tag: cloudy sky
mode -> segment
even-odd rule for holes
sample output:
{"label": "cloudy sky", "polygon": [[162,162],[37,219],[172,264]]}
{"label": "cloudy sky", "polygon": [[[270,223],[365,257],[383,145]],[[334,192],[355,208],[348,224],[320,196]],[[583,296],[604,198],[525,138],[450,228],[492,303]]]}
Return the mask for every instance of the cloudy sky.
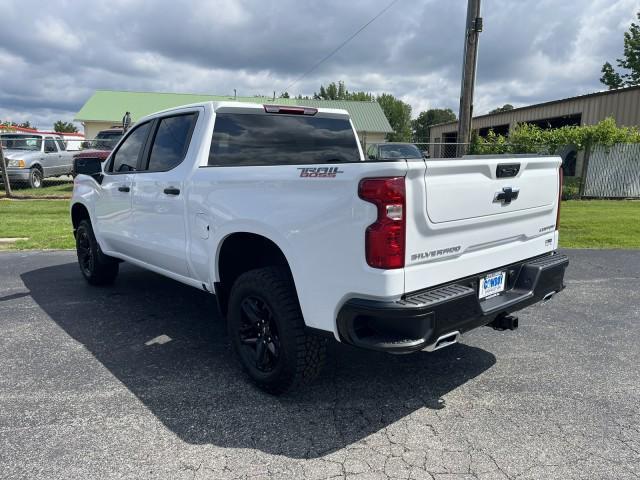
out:
{"label": "cloudy sky", "polygon": [[[255,95],[282,91],[311,66],[326,55],[382,9],[391,0],[196,0],[181,2],[174,0],[111,0],[103,2],[60,0],[53,1],[3,0],[0,4],[0,120],[29,121],[44,129],[58,119],[70,120],[95,89],[224,94]],[[640,0],[481,0],[485,31],[481,34],[475,109],[480,114],[508,102],[518,106],[601,90],[600,69],[605,60],[613,61],[622,54],[622,35],[640,9]],[[449,107],[457,111],[460,84],[465,0],[400,0],[333,57],[288,90],[293,94],[313,94],[321,84],[344,79],[348,89],[391,93],[411,104],[415,115],[426,108]]]}

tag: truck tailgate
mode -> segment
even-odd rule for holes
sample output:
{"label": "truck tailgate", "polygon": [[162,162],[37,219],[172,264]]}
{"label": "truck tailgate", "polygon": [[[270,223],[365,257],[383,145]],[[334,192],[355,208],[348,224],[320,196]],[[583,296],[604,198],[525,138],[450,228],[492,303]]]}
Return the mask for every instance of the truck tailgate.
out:
{"label": "truck tailgate", "polygon": [[558,170],[562,160],[558,157],[525,157],[483,156],[409,163],[407,178],[407,211],[405,292],[411,292],[467,276],[492,270],[511,263],[553,251],[557,246],[556,219],[558,203],[559,181]]}

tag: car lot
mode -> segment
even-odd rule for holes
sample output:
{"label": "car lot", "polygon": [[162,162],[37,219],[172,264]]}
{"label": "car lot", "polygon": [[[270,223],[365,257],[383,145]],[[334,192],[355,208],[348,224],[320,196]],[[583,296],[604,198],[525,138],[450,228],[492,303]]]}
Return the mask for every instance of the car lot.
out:
{"label": "car lot", "polygon": [[91,288],[82,280],[72,252],[0,252],[0,478],[434,478],[438,479],[573,478],[637,478],[640,474],[640,251],[569,250],[572,263],[567,273],[567,289],[549,303],[520,312],[520,329],[515,332],[496,332],[484,327],[465,336],[462,344],[434,353],[393,356],[334,344],[327,367],[316,384],[293,396],[273,398],[255,389],[239,374],[212,296],[125,264],[114,288]]}

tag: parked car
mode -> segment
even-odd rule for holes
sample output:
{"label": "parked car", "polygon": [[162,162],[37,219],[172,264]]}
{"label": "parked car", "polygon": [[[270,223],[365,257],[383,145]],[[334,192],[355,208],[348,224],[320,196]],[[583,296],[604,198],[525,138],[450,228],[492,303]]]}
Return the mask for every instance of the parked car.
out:
{"label": "parked car", "polygon": [[2,133],[0,137],[7,165],[7,174],[11,183],[22,182],[32,188],[40,188],[45,178],[71,175],[73,167],[73,154],[66,151],[65,142],[61,136],[44,134],[16,133]]}
{"label": "parked car", "polygon": [[109,284],[115,280],[123,260],[216,295],[234,350],[243,368],[259,387],[279,394],[314,379],[324,362],[327,337],[363,348],[395,353],[436,350],[456,343],[462,333],[487,324],[497,329],[516,329],[518,320],[511,313],[551,297],[562,289],[567,256],[557,253],[561,184],[559,156],[486,156],[473,158],[428,160],[402,157],[394,161],[366,162],[347,111],[231,102],[209,102],[171,109],[143,118],[129,131],[103,165],[98,159],[76,160],[77,175],[70,210],[81,274],[91,285]]}
{"label": "parked car", "polygon": [[102,161],[106,160],[110,153],[122,137],[123,133],[123,128],[114,127],[113,128],[100,131],[92,141],[84,142],[87,147],[89,147],[74,154],[74,159],[81,159],[96,158]]}
{"label": "parked car", "polygon": [[84,139],[84,135],[80,133],[70,133],[64,132],[66,133],[60,133],[65,142],[66,150],[69,151],[77,151],[81,150]]}
{"label": "parked car", "polygon": [[418,148],[415,144],[409,143],[385,143],[367,144],[367,160],[384,161],[391,161],[401,159],[422,159],[426,154]]}

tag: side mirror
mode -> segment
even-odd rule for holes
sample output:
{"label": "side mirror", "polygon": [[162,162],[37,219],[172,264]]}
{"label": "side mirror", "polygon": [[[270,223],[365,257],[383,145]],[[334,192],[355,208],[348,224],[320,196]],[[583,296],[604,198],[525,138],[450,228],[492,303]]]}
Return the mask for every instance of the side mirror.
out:
{"label": "side mirror", "polygon": [[376,159],[375,155],[369,154],[368,157],[371,160],[376,160]]}
{"label": "side mirror", "polygon": [[75,158],[73,164],[73,173],[76,175],[87,175],[92,177],[96,182],[101,183],[103,178],[102,166],[102,162],[97,158]]}

